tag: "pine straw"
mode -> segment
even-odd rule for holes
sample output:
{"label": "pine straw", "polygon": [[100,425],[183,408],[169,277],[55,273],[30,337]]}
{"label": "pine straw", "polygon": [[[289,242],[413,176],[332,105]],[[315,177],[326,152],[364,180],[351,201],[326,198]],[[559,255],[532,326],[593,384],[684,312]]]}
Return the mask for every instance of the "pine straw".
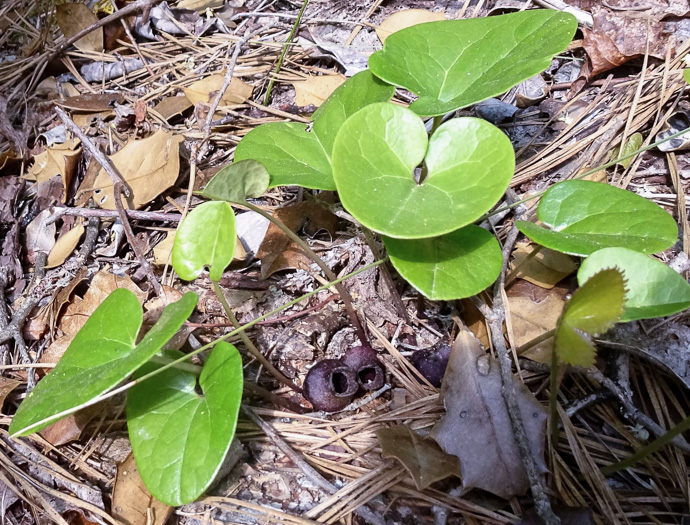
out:
{"label": "pine straw", "polygon": [[[426,513],[436,505],[456,512],[468,523],[513,523],[518,521],[522,502],[529,506],[529,498],[515,500],[510,507],[494,508],[470,497],[460,497],[438,489],[418,490],[403,467],[393,459],[382,458],[374,432],[383,427],[406,423],[416,430],[428,431],[443,413],[436,389],[418,382],[407,359],[371,323],[368,327],[383,351],[395,387],[406,390],[410,402],[394,408],[384,395],[358,410],[327,418],[256,408],[256,412],[276,429],[281,438],[327,478],[344,480],[343,486],[302,516],[233,497],[207,497],[196,506],[231,511],[263,523],[334,523],[348,519],[359,506],[368,504],[379,513],[393,502]],[[548,447],[553,499],[567,505],[592,508],[596,523],[678,523],[690,500],[687,454],[669,445],[644,462],[605,480],[598,468],[627,458],[645,443],[620,415],[616,400],[597,402],[569,416],[562,406],[558,409],[563,424],[556,447]],[[643,132],[649,145],[687,86],[681,76],[687,43],[674,59],[648,68],[637,77],[600,88],[593,99],[591,88],[572,98],[563,113],[581,100],[592,99],[564,131],[529,158],[520,155],[513,187],[534,181],[540,188],[575,176],[610,159],[612,149],[636,131]],[[0,431],[0,479],[36,510],[58,523],[65,523],[46,495],[99,515],[106,523],[114,523],[103,511],[68,494],[91,489],[87,483],[108,486],[112,483],[112,472],[104,467],[108,462],[98,453],[101,437],[56,448],[36,436],[13,443]],[[161,42],[143,42],[138,45],[154,75],[143,69],[99,87],[80,81],[85,93],[117,89],[130,100],[143,99],[151,106],[210,73],[223,73],[237,38],[226,34],[200,38],[168,36]],[[210,139],[218,153],[204,162],[214,166],[230,156],[239,139],[260,123],[288,119],[305,123],[309,119],[257,103],[287,34],[287,28],[270,28],[250,41],[251,49],[240,57],[234,74],[255,85],[253,101],[219,109],[234,118],[226,126],[214,127]],[[689,395],[661,372],[634,358],[631,368],[632,390],[637,405],[660,425],[667,429],[688,415]],[[46,57],[63,38],[53,31],[53,43],[41,53],[9,63],[0,63],[0,92],[9,93],[9,119],[20,119],[46,66]],[[576,373],[565,380],[560,399],[564,406],[597,393],[599,385]],[[325,70],[302,64],[305,54],[295,47],[277,78],[280,83]],[[27,41],[42,37],[29,23],[18,19],[0,37],[0,46],[8,46],[14,39]],[[113,54],[71,52],[61,60],[80,79],[74,60],[85,58],[106,62],[117,60]],[[269,445],[267,438],[251,423],[241,419],[237,436],[243,441]],[[546,402],[547,376],[522,370],[521,377]],[[193,141],[204,135],[194,121],[165,126]],[[617,173],[613,182],[623,188],[639,177],[639,158],[629,169]],[[0,7],[0,19],[21,4],[21,0],[11,0]],[[256,119],[246,113],[254,107],[272,116]],[[688,224],[685,208],[676,209],[682,224]],[[683,204],[681,184],[676,185],[676,202]],[[132,52],[132,45],[124,41],[119,52]],[[59,480],[57,490],[40,479]],[[105,423],[121,429],[121,419]]]}

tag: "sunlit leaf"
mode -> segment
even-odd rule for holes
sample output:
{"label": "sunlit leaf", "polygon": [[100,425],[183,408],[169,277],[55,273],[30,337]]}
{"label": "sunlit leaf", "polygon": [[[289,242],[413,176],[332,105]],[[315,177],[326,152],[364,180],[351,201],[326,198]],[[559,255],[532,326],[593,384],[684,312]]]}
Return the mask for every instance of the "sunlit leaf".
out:
{"label": "sunlit leaf", "polygon": [[210,199],[227,201],[235,203],[244,203],[247,198],[260,197],[268,188],[270,181],[270,176],[266,169],[261,163],[251,159],[232,163],[220,170],[209,182],[201,194]]}

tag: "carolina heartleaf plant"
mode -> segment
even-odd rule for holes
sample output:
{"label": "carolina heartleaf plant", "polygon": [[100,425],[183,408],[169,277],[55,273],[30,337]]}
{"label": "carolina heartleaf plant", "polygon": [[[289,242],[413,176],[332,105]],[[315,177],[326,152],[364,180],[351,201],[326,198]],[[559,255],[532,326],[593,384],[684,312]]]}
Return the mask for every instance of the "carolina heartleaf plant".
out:
{"label": "carolina heartleaf plant", "polygon": [[[396,32],[370,60],[370,70],[358,73],[337,89],[313,116],[310,124],[274,123],[260,125],[245,136],[236,149],[234,162],[219,172],[201,194],[211,200],[195,208],[179,226],[172,254],[173,267],[183,280],[194,280],[207,268],[217,294],[220,277],[233,258],[236,240],[233,204],[242,204],[249,197],[258,197],[269,187],[292,185],[318,190],[337,190],[344,208],[363,226],[381,234],[391,262],[403,278],[430,299],[455,299],[474,295],[494,282],[504,262],[498,239],[475,223],[501,199],[513,175],[515,161],[511,143],[499,129],[480,119],[459,116],[442,123],[442,116],[499,94],[548,67],[553,57],[567,48],[577,27],[575,18],[565,13],[541,9],[494,17],[426,23]],[[237,350],[222,339],[185,355],[164,347],[193,311],[198,297],[190,292],[167,307],[159,320],[137,344],[143,312],[132,292],[116,290],[100,305],[76,336],[54,370],[36,386],[20,406],[9,428],[13,437],[32,433],[73,412],[128,389],[127,418],[134,456],[145,484],[156,498],[173,506],[194,501],[210,486],[233,440],[242,393],[242,362]],[[555,185],[541,200],[538,217],[547,228],[524,222],[517,224],[524,233],[545,246],[587,258],[577,276],[584,288],[610,266],[625,284],[628,298],[622,317],[623,321],[673,313],[690,306],[690,285],[649,255],[670,247],[678,237],[675,222],[665,211],[632,193],[600,183],[569,181]],[[561,348],[572,348],[585,331],[576,312],[597,297],[586,292],[563,313],[558,340]],[[419,96],[409,109],[390,102],[397,85]],[[588,349],[560,352],[564,361],[574,364],[590,363],[593,353]],[[202,367],[181,361],[213,347]],[[422,117],[434,116],[429,137]],[[595,328],[608,326],[608,321],[599,321]]]}

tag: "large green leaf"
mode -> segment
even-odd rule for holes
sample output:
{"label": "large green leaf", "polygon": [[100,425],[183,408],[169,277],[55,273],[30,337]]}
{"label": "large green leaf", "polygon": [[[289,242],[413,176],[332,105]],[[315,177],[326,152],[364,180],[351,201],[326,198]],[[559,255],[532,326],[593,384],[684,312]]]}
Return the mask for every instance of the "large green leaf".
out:
{"label": "large green leaf", "polygon": [[13,436],[25,435],[39,431],[51,423],[88,405],[91,400],[113,388],[149,360],[177,331],[193,311],[197,301],[197,295],[191,292],[186,293],[180,300],[167,306],[157,323],[152,327],[139,344],[135,345],[136,338],[142,323],[142,310],[135,295],[127,289],[117,289],[111,293],[93,313],[71,343],[53,371],[41,380],[20,406],[15,415],[9,429]]}
{"label": "large green leaf", "polygon": [[[208,358],[199,377],[199,383],[203,396],[196,392],[197,376],[192,372],[172,367],[135,386],[130,390],[127,401],[127,415],[129,435],[138,469],[145,484],[154,497],[169,505],[177,506],[195,501],[211,484],[227,453],[234,436],[243,389],[242,361],[235,347],[225,342],[219,342]],[[150,363],[142,367],[139,375],[150,372],[162,365]],[[166,353],[174,359],[183,356],[179,351]]]}
{"label": "large green leaf", "polygon": [[[429,140],[422,120],[413,111],[388,103],[377,103],[365,107],[347,120],[338,134],[333,152],[333,174],[342,203],[363,225],[391,237],[402,238],[425,238],[449,233],[473,222],[492,207],[505,192],[513,173],[515,161],[511,142],[499,129],[485,121],[474,118],[457,118],[442,124]],[[413,171],[423,161],[429,173],[421,183],[416,183]]]}
{"label": "large green leaf", "polygon": [[503,259],[501,249],[496,238],[487,231],[474,225],[470,225],[439,237],[410,240],[384,237],[384,242],[392,264],[405,279],[428,298],[434,300],[448,300],[464,298],[477,294],[495,281],[501,270]]}
{"label": "large green leaf", "polygon": [[203,190],[202,195],[212,200],[223,200],[235,203],[244,203],[248,197],[260,197],[268,188],[270,181],[270,175],[262,164],[254,160],[249,159],[235,162],[221,169],[209,182]]}
{"label": "large green leaf", "polygon": [[580,180],[570,180],[553,185],[543,196],[538,207],[538,218],[552,229],[546,229],[526,221],[518,221],[516,224],[520,231],[536,242],[548,248],[575,255],[585,256],[599,249],[610,247],[625,247],[644,253],[655,253],[666,249],[676,242],[678,232],[675,220],[664,210],[650,201],[631,192],[602,183]]}
{"label": "large green leaf", "polygon": [[623,313],[626,293],[625,283],[622,273],[616,269],[607,269],[596,274],[575,292],[566,305],[557,324],[555,340],[555,350],[559,359],[564,362],[576,366],[590,366],[594,363],[596,350],[590,339],[608,330],[618,321]]}
{"label": "large green leaf", "polygon": [[174,269],[183,280],[191,281],[200,275],[205,266],[209,266],[209,276],[212,281],[219,281],[225,269],[233,259],[236,243],[236,234],[234,213],[231,206],[226,202],[205,202],[193,210],[183,221],[179,226],[175,238],[172,251],[172,264]]}
{"label": "large green leaf", "polygon": [[544,10],[531,10],[523,12],[493,17],[432,22],[416,25],[399,31],[387,37],[383,50],[373,54],[369,61],[370,70],[377,76],[388,82],[405,88],[420,96],[412,105],[411,109],[420,115],[442,115],[500,94],[526,79],[548,68],[554,55],[566,49],[577,28],[577,22],[572,15],[558,11]]}
{"label": "large green leaf", "polygon": [[595,252],[584,260],[578,272],[578,280],[581,285],[602,269],[615,267],[622,271],[628,290],[624,312],[620,321],[629,321],[666,316],[690,308],[690,285],[683,277],[661,262],[641,253],[624,248],[607,248]]}
{"label": "large green leaf", "polygon": [[238,144],[235,154],[235,160],[253,159],[262,163],[271,175],[270,187],[285,185],[297,185],[308,188],[331,190],[336,190],[331,171],[331,151],[338,131],[347,118],[363,107],[371,103],[388,101],[393,96],[394,87],[384,83],[375,77],[368,71],[362,71],[340,85],[312,117],[313,128],[298,123],[272,123],[260,125],[248,133]]}

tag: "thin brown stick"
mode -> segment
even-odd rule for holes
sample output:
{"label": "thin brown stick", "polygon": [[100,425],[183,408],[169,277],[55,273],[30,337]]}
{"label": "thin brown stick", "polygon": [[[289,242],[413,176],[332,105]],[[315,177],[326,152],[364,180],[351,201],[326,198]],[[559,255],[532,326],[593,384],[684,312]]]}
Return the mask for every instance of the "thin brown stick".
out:
{"label": "thin brown stick", "polygon": [[91,155],[103,168],[109,176],[113,184],[113,191],[114,203],[119,217],[123,224],[126,236],[131,247],[134,252],[137,259],[147,275],[156,294],[159,297],[163,295],[163,290],[155,275],[151,266],[145,256],[140,249],[128,219],[126,211],[122,202],[122,196],[131,197],[131,192],[121,175],[108,157],[104,155],[86,135],[60,107],[55,106],[55,110],[58,116],[69,130],[80,139],[84,147],[88,150]]}

